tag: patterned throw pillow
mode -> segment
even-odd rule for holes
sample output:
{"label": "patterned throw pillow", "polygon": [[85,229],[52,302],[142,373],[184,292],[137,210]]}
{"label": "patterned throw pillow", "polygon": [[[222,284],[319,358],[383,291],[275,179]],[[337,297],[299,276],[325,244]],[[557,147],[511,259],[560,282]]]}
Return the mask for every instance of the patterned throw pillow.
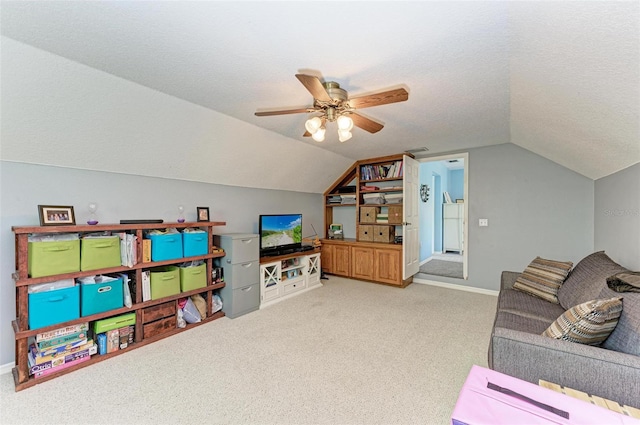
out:
{"label": "patterned throw pillow", "polygon": [[559,302],[557,296],[558,291],[572,267],[573,262],[563,262],[544,259],[537,256],[516,280],[513,286],[514,289],[522,291],[551,302],[558,304]]}
{"label": "patterned throw pillow", "polygon": [[605,341],[615,328],[622,312],[622,298],[611,298],[594,300],[572,307],[564,313],[541,334],[544,336],[589,345],[598,345]]}

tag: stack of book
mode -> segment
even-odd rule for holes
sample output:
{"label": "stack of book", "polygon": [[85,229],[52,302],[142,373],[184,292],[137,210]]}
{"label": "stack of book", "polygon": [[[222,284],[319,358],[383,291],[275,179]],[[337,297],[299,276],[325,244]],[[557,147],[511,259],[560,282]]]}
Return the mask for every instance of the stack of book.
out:
{"label": "stack of book", "polygon": [[327,202],[330,204],[340,204],[342,201],[342,199],[340,195],[333,195],[329,197],[328,198]]}
{"label": "stack of book", "polygon": [[88,322],[86,322],[53,330],[51,331],[40,333],[30,340],[28,354],[29,374],[37,378],[53,373],[83,362],[89,360],[91,355],[97,353],[97,348],[92,339],[88,339]]}
{"label": "stack of book", "polygon": [[379,213],[376,218],[376,222],[379,223],[385,224],[386,223],[388,224],[389,222],[387,213]]}

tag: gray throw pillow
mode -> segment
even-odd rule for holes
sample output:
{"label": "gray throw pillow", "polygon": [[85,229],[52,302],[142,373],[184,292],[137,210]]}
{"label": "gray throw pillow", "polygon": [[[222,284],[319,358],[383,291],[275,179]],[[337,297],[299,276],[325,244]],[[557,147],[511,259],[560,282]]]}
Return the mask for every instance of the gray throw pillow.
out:
{"label": "gray throw pillow", "polygon": [[606,279],[615,274],[626,271],[627,269],[616,263],[607,256],[603,250],[589,255],[580,261],[569,274],[567,278],[559,289],[557,296],[560,304],[563,308],[568,309],[582,303],[599,298],[602,289],[606,287]]}
{"label": "gray throw pillow", "polygon": [[569,309],[564,313],[545,330],[542,335],[552,338],[589,345],[599,345],[606,340],[616,327],[623,308],[622,298],[612,298],[610,299],[601,299],[589,301],[575,306]]}

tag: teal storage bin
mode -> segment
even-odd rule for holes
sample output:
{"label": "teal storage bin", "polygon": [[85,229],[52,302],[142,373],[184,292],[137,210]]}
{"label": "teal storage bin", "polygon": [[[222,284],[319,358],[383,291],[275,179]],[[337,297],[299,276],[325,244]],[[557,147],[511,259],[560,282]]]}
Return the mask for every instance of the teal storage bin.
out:
{"label": "teal storage bin", "polygon": [[208,233],[204,231],[200,232],[185,232],[182,234],[183,242],[183,253],[184,257],[196,256],[205,255],[208,253]]}
{"label": "teal storage bin", "polygon": [[167,266],[165,267],[159,267],[150,269],[150,279],[151,299],[154,300],[166,297],[180,293],[180,277],[179,268],[175,266]]}
{"label": "teal storage bin", "polygon": [[181,291],[184,292],[189,291],[195,289],[202,288],[206,287],[207,282],[206,275],[206,264],[201,264],[203,265],[192,267],[180,267],[180,281]]}
{"label": "teal storage bin", "polygon": [[28,273],[32,278],[62,274],[76,272],[80,271],[80,241],[79,240],[56,241],[28,242]]}
{"label": "teal storage bin", "polygon": [[151,239],[151,261],[162,261],[183,258],[183,250],[182,233],[170,233],[168,234],[153,234],[149,235],[149,239]]}
{"label": "teal storage bin", "polygon": [[120,278],[114,279],[116,280],[100,283],[87,284],[83,283],[80,286],[80,305],[81,316],[87,316],[123,307],[124,301],[123,280]]}
{"label": "teal storage bin", "polygon": [[117,235],[111,237],[89,238],[82,239],[81,246],[80,267],[82,271],[94,270],[122,266],[120,246],[120,239]]}
{"label": "teal storage bin", "polygon": [[79,285],[74,286],[66,288],[43,292],[28,294],[29,308],[29,329],[35,329],[40,328],[80,318]]}

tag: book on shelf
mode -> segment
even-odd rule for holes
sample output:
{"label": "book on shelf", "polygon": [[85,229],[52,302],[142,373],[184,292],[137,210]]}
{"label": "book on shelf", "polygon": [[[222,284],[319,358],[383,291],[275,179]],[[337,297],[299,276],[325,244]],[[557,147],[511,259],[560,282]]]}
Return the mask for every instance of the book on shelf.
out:
{"label": "book on shelf", "polygon": [[83,322],[85,323],[81,323],[52,330],[36,334],[35,339],[37,343],[48,341],[52,341],[60,337],[62,337],[77,333],[84,332],[86,333],[88,330],[88,322]]}
{"label": "book on shelf", "polygon": [[29,374],[32,375],[36,373],[44,371],[64,364],[85,356],[89,356],[97,352],[97,347],[94,343],[90,348],[76,352],[63,356],[58,356],[53,360],[39,364],[36,364],[31,352],[28,353]]}
{"label": "book on shelf", "polygon": [[45,356],[54,355],[76,348],[86,344],[89,340],[85,334],[84,338],[78,338],[76,339],[57,346],[41,348],[36,344],[34,339],[31,338],[29,341],[29,347],[33,344],[35,348],[40,356]]}
{"label": "book on shelf", "polygon": [[143,301],[148,301],[151,299],[150,286],[150,270],[143,270],[142,273],[142,291]]}
{"label": "book on shelf", "polygon": [[60,351],[49,354],[43,354],[43,352],[39,350],[37,346],[34,342],[29,345],[29,353],[31,356],[33,365],[38,365],[53,361],[61,357],[64,357],[84,350],[88,350],[93,344],[93,340],[89,339],[79,340],[84,342],[84,344],[74,346],[65,350]]}
{"label": "book on shelf", "polygon": [[42,370],[38,372],[33,373],[33,377],[37,379],[50,374],[55,373],[75,365],[90,360],[91,356],[90,355],[86,355],[62,364],[58,366]]}

